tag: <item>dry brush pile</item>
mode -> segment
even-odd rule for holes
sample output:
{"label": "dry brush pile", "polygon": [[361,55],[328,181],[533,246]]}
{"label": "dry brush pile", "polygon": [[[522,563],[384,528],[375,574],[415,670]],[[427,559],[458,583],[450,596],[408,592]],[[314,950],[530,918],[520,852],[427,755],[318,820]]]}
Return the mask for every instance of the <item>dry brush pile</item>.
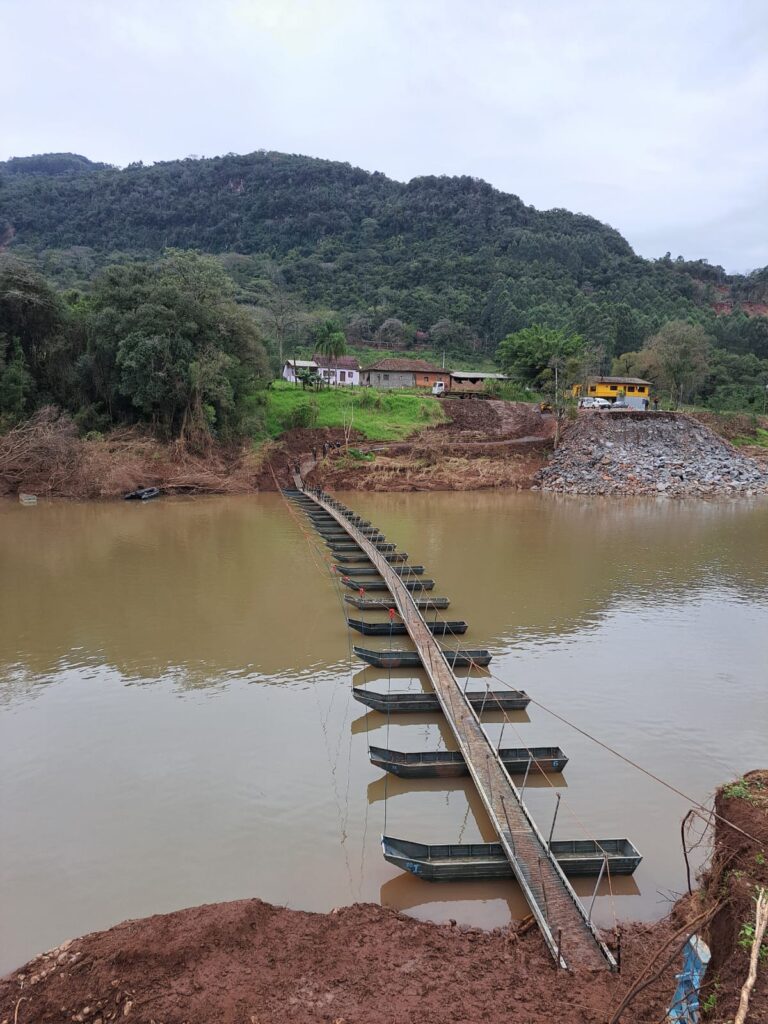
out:
{"label": "dry brush pile", "polygon": [[263,446],[257,453],[246,447],[225,448],[213,444],[194,450],[180,442],[164,444],[136,429],[118,429],[106,435],[80,438],[73,420],[51,407],[40,410],[29,420],[0,437],[0,495],[26,492],[44,496],[85,499],[117,497],[140,486],[158,486],[169,493],[245,493],[256,490],[265,473],[267,459],[273,454],[274,445]]}

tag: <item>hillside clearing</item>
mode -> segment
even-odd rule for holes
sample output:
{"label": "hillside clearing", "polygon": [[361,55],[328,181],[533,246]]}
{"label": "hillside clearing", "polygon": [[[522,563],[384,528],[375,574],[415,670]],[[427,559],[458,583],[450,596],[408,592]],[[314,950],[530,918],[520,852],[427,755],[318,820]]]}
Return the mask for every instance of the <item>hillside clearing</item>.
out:
{"label": "hillside clearing", "polygon": [[367,440],[400,440],[425,427],[438,425],[446,420],[440,402],[430,395],[404,391],[378,392],[370,390],[329,389],[313,392],[293,385],[277,383],[268,391],[265,421],[266,434],[274,439],[290,428],[351,428],[362,433]]}

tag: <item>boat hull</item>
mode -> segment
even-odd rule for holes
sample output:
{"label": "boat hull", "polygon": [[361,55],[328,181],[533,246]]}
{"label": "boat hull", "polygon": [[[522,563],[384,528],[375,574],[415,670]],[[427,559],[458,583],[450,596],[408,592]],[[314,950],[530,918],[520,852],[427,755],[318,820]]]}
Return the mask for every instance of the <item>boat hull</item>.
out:
{"label": "boat hull", "polygon": [[[344,564],[335,565],[336,570],[343,574],[353,573],[357,577],[376,577],[381,575],[376,567],[358,566],[350,567]],[[418,576],[424,574],[424,567],[419,565],[415,566],[402,566],[392,565],[392,571],[401,576],[407,576],[411,574]]]}
{"label": "boat hull", "polygon": [[[351,589],[356,590],[364,589],[368,591],[388,591],[389,587],[386,581],[368,578],[358,579],[342,577],[342,582]],[[433,590],[435,584],[434,580],[428,579],[421,579],[416,581],[406,580],[402,581],[404,587],[411,591]]]}
{"label": "boat hull", "polygon": [[[376,667],[383,668],[422,667],[422,659],[417,651],[376,651],[354,646],[353,651],[362,660]],[[493,658],[486,650],[444,650],[443,652],[449,664],[456,667],[486,667]]]}
{"label": "boat hull", "polygon": [[[456,881],[483,880],[513,877],[513,872],[500,844],[494,843],[426,845],[383,836],[382,851],[387,861],[427,881]],[[585,840],[552,841],[551,850],[565,874],[571,877],[599,876],[606,857],[610,875],[632,875],[642,860],[642,856],[628,839],[600,839],[595,841]]]}
{"label": "boat hull", "polygon": [[[347,622],[349,627],[364,635],[375,636],[384,636],[407,635],[407,628],[403,622],[370,622],[349,618]],[[434,635],[457,635],[464,634],[468,628],[466,621],[441,621],[427,622],[427,626]]]}
{"label": "boat hull", "polygon": [[[347,534],[347,541],[338,541],[333,539],[325,538],[326,543],[332,552],[348,552],[363,551],[356,542],[350,540]],[[390,543],[374,543],[374,547],[381,552],[390,553],[395,551],[397,545]]]}
{"label": "boat hull", "polygon": [[[371,559],[360,551],[359,554],[349,553],[351,554],[338,553],[334,556],[337,562],[348,564],[352,564],[356,563],[370,565],[372,564]],[[402,563],[406,562],[408,557],[407,553],[402,552],[398,553],[383,554],[383,556],[388,563]],[[355,570],[346,570],[349,571],[357,571]]]}
{"label": "boat hull", "polygon": [[[381,693],[353,686],[353,698],[373,710],[386,714],[391,713],[414,713],[437,712],[442,710],[436,694],[420,692],[410,693]],[[513,690],[483,692],[467,691],[466,697],[478,714],[485,710],[524,710],[530,702],[530,697],[523,691]]]}
{"label": "boat hull", "polygon": [[[344,595],[344,601],[361,610],[380,611],[385,611],[395,607],[394,599],[361,597],[354,595]],[[443,610],[449,607],[451,599],[443,597],[415,597],[414,601],[420,610]]]}
{"label": "boat hull", "polygon": [[[370,746],[369,755],[372,764],[402,778],[449,778],[469,775],[469,770],[460,751],[432,751],[413,753],[406,753]],[[525,774],[530,768],[531,772],[547,773],[562,772],[568,760],[559,747],[535,747],[529,752],[523,748],[503,748],[498,752],[509,774]],[[532,763],[531,756],[535,759]]]}

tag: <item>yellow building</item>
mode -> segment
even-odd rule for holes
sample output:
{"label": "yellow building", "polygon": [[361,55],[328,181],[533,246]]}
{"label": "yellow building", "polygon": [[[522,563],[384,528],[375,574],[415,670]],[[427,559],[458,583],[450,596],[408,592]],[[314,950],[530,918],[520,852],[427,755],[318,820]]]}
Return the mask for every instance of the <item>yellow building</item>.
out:
{"label": "yellow building", "polygon": [[594,398],[604,398],[614,402],[620,395],[624,397],[648,398],[652,386],[650,382],[639,378],[611,376],[596,376],[588,379],[586,385],[577,384],[573,385],[572,392],[574,397],[588,396]]}

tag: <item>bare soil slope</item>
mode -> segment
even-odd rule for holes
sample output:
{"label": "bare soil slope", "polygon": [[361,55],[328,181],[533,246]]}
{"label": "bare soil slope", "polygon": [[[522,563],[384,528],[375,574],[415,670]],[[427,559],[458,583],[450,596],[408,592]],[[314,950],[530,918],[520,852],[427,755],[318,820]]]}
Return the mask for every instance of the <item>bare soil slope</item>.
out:
{"label": "bare soil slope", "polygon": [[[201,907],[127,923],[59,946],[0,983],[0,1020],[16,1024],[119,1021],[165,1024],[281,1024],[287,1021],[338,1024],[390,1024],[413,1021],[438,1024],[502,1020],[507,1024],[605,1024],[609,1007],[618,1002],[634,972],[647,959],[648,945],[667,935],[668,925],[631,927],[623,937],[624,975],[575,976],[557,971],[536,931],[516,940],[514,934],[434,926],[374,905],[356,905],[324,916],[274,907],[255,899]],[[672,972],[646,993],[626,1020],[654,1024],[661,1019],[674,984]]]}
{"label": "bare soil slope", "polygon": [[409,441],[393,444],[367,446],[376,458],[371,462],[354,461],[339,451],[321,464],[309,480],[326,488],[391,491],[438,490],[470,490],[495,487],[528,488],[544,462],[545,454],[554,432],[554,422],[551,416],[542,415],[535,405],[502,401],[444,399],[444,408],[450,422],[422,432]]}

